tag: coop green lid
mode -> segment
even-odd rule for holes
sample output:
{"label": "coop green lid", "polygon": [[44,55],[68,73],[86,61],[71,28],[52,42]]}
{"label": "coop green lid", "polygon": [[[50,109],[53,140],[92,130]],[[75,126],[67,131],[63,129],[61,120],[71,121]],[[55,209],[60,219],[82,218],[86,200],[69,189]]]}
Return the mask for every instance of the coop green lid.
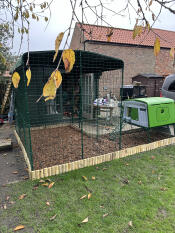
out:
{"label": "coop green lid", "polygon": [[146,103],[148,105],[164,104],[169,103],[174,103],[174,100],[169,98],[161,97],[149,97],[145,98],[139,98],[133,99],[136,101]]}

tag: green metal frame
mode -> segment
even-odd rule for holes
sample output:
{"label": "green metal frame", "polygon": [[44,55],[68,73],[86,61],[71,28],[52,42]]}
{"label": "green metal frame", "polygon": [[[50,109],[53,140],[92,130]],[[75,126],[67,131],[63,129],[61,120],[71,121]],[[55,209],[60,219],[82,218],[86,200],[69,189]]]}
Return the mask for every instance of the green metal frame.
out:
{"label": "green metal frame", "polygon": [[[28,155],[31,164],[32,170],[34,169],[33,164],[32,146],[31,139],[31,135],[30,128],[33,126],[45,126],[66,121],[63,117],[62,95],[63,96],[62,84],[59,89],[56,99],[56,104],[59,104],[60,110],[60,114],[53,114],[48,116],[45,114],[47,106],[43,99],[38,103],[35,102],[39,97],[41,95],[43,86],[46,82],[49,76],[48,76],[47,72],[51,74],[51,70],[55,69],[63,51],[59,51],[56,61],[53,64],[54,51],[44,51],[42,52],[30,52],[30,68],[34,70],[35,75],[32,76],[32,79],[29,87],[27,87],[27,79],[25,74],[27,69],[26,63],[27,59],[27,53],[25,53],[17,63],[14,71],[19,72],[21,78],[18,89],[15,89],[15,100],[16,122],[16,128],[19,135],[24,145]],[[84,157],[84,145],[83,130],[84,124],[82,100],[83,96],[82,89],[82,85],[83,75],[87,73],[94,73],[95,81],[95,97],[98,98],[99,94],[99,78],[101,74],[105,71],[114,71],[119,69],[122,70],[121,81],[121,89],[122,91],[123,84],[124,64],[122,60],[111,57],[105,56],[100,54],[83,51],[75,51],[76,60],[73,69],[70,74],[66,74],[64,70],[64,65],[62,61],[59,68],[63,76],[63,80],[70,77],[74,78],[75,83],[77,75],[80,80],[80,108],[79,115],[78,119],[74,119],[72,114],[71,122],[79,122],[79,126],[81,131],[81,154],[82,160]],[[122,118],[123,110],[121,107],[120,115],[119,143],[119,147],[121,150],[121,146],[122,138],[121,136],[122,132]],[[99,140],[99,119],[97,113],[96,120],[96,139]],[[74,90],[72,86],[72,94]],[[122,107],[122,99],[121,101],[121,105]]]}

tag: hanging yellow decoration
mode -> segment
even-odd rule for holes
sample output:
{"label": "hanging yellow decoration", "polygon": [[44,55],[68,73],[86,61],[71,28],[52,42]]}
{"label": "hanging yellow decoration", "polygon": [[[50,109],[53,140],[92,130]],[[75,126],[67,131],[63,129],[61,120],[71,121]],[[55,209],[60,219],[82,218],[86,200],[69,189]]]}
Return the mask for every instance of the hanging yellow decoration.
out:
{"label": "hanging yellow decoration", "polygon": [[18,85],[20,80],[20,76],[18,72],[14,72],[12,76],[12,81],[15,88],[18,88]]}

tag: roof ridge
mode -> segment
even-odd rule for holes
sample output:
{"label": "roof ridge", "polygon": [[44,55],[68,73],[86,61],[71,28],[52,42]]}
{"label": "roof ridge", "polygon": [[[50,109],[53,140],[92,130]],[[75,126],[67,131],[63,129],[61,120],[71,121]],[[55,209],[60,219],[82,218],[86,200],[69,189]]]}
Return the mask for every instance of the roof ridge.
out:
{"label": "roof ridge", "polygon": [[106,28],[120,29],[123,30],[132,31],[132,29],[128,29],[120,28],[113,27],[101,25],[89,24],[81,23],[77,22],[77,24],[81,24],[87,26],[99,27]]}

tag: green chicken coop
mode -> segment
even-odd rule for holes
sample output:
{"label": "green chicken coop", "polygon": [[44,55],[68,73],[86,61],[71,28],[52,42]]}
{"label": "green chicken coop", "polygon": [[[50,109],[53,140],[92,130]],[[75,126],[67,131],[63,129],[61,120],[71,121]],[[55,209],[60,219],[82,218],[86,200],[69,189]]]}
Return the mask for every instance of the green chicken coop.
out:
{"label": "green chicken coop", "polygon": [[123,119],[127,122],[131,124],[148,128],[151,128],[159,126],[174,124],[175,122],[175,105],[174,100],[170,99],[171,98],[157,97],[150,97],[148,98],[141,98],[124,101],[124,110]]}

